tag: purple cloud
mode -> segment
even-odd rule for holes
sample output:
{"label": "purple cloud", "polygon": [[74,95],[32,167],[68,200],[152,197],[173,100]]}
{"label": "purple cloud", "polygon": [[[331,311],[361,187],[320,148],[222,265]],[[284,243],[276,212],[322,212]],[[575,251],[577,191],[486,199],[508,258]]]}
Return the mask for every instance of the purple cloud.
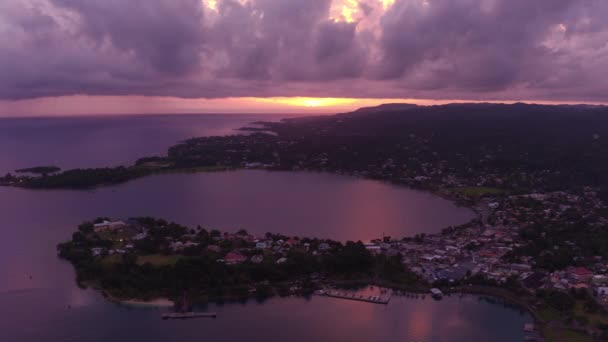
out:
{"label": "purple cloud", "polygon": [[0,5],[0,99],[19,99],[77,94],[106,95],[138,95],[216,98],[232,96],[300,96],[515,100],[608,101],[608,81],[601,73],[608,68],[608,3],[600,0],[579,1],[561,0],[398,0],[393,2],[377,0],[249,0],[128,0],[5,0]]}

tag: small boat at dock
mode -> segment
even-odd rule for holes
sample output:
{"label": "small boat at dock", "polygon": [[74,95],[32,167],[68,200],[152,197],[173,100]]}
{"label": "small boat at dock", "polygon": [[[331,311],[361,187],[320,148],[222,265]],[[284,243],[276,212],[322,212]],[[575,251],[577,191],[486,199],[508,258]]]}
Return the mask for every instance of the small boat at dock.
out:
{"label": "small boat at dock", "polygon": [[441,299],[443,295],[442,291],[437,288],[432,288],[430,291],[433,298],[436,299]]}
{"label": "small boat at dock", "polygon": [[183,319],[204,318],[216,318],[217,316],[218,315],[214,312],[179,312],[175,313],[168,313],[162,314],[161,318],[165,320],[168,319]]}

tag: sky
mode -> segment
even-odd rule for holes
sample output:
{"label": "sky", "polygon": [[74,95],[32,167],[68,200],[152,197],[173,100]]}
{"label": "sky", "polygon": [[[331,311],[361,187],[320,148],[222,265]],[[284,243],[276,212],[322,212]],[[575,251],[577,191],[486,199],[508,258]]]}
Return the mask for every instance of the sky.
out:
{"label": "sky", "polygon": [[0,116],[140,113],[251,112],[325,113],[347,111],[358,107],[390,102],[429,104],[472,101],[559,103],[608,103],[608,19],[608,1],[602,0],[128,0],[1,0],[0,8]]}

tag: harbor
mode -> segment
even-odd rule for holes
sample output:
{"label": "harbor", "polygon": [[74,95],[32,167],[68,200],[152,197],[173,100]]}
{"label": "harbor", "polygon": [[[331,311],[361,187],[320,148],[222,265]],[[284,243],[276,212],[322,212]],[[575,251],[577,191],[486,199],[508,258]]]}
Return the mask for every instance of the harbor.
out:
{"label": "harbor", "polygon": [[375,288],[372,286],[358,290],[334,289],[327,288],[316,292],[319,295],[335,298],[351,300],[377,304],[387,305],[389,303],[392,296],[392,290],[384,288]]}

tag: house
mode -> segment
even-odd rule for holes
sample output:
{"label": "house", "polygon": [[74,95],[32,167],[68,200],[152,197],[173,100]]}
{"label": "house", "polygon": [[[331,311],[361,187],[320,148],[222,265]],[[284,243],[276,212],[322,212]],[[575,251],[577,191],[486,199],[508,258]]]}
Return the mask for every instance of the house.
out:
{"label": "house", "polygon": [[591,280],[591,282],[595,285],[604,285],[608,284],[608,277],[605,275],[594,275]]}
{"label": "house", "polygon": [[510,267],[513,270],[523,272],[527,272],[531,271],[532,267],[530,265],[524,264],[511,264]]}
{"label": "house", "polygon": [[91,252],[93,256],[98,256],[102,254],[103,250],[103,248],[101,247],[93,247],[92,249],[91,247]]}
{"label": "house", "polygon": [[122,228],[126,226],[125,222],[121,221],[122,220],[110,221],[105,220],[100,223],[94,224],[94,231],[96,232],[100,232],[110,230],[114,230]]}
{"label": "house", "polygon": [[330,249],[331,248],[329,244],[324,242],[324,243],[319,244],[318,249],[320,251],[325,251]]}
{"label": "house", "polygon": [[251,257],[251,262],[257,264],[258,264],[262,263],[264,258],[263,255],[255,255]]}
{"label": "house", "polygon": [[533,289],[539,288],[544,285],[546,278],[546,274],[539,272],[535,272],[523,278],[522,283],[526,288]]}
{"label": "house", "polygon": [[582,289],[589,289],[589,285],[584,283],[577,283],[579,284],[575,284],[570,287],[573,288],[577,290]]}
{"label": "house", "polygon": [[373,253],[379,253],[381,250],[381,246],[374,243],[367,243],[363,245],[365,246],[365,248],[369,251]]}
{"label": "house", "polygon": [[170,248],[174,251],[178,251],[191,247],[196,246],[199,244],[198,243],[187,241],[184,243],[178,241],[170,244]]}
{"label": "house", "polygon": [[260,241],[256,243],[256,249],[265,249],[269,247],[267,242],[263,241]]}
{"label": "house", "polygon": [[142,233],[137,234],[132,237],[132,240],[142,240],[146,238],[147,237],[147,233],[146,232],[142,232]]}
{"label": "house", "polygon": [[221,247],[217,245],[209,245],[207,248],[207,250],[212,252],[219,253],[221,252]]}
{"label": "house", "polygon": [[233,265],[241,263],[247,260],[247,258],[239,253],[235,252],[229,252],[225,257],[224,259],[226,264],[231,265]]}
{"label": "house", "polygon": [[584,283],[588,282],[592,279],[593,275],[591,271],[584,267],[574,267],[569,270],[569,277],[576,283]]}
{"label": "house", "polygon": [[599,287],[598,286],[597,291],[598,296],[602,297],[604,296],[608,296],[608,287]]}

